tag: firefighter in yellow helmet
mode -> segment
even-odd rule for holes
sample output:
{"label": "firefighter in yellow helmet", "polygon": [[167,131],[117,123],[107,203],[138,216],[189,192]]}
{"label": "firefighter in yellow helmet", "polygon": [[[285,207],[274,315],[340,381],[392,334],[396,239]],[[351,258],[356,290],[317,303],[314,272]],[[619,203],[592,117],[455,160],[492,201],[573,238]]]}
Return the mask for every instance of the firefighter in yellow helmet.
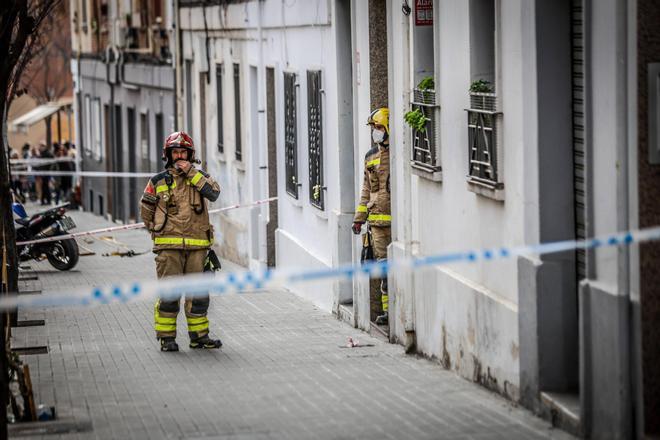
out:
{"label": "firefighter in yellow helmet", "polygon": [[[192,165],[195,161],[193,140],[185,132],[173,132],[165,141],[162,157],[165,163],[165,170],[149,179],[141,200],[141,216],[153,239],[157,274],[158,278],[201,272],[213,241],[212,228],[209,221],[207,200],[216,201],[220,192],[219,185],[205,172],[197,169]],[[219,348],[222,344],[220,340],[209,338],[209,322],[207,316],[209,297],[186,298],[184,306],[191,348]],[[156,303],[154,312],[156,336],[160,341],[162,351],[178,351],[179,347],[176,341],[176,324],[180,299],[159,299]]]}
{"label": "firefighter in yellow helmet", "polygon": [[[372,128],[372,139],[376,146],[365,155],[364,177],[359,205],[357,206],[353,226],[354,235],[360,234],[362,226],[367,221],[372,234],[374,257],[379,261],[387,260],[387,247],[391,241],[390,163],[389,140],[389,108],[380,108],[373,111],[366,122]],[[388,293],[387,280],[385,276],[381,281],[381,297],[383,314],[377,317],[376,324],[384,325],[388,323]]]}

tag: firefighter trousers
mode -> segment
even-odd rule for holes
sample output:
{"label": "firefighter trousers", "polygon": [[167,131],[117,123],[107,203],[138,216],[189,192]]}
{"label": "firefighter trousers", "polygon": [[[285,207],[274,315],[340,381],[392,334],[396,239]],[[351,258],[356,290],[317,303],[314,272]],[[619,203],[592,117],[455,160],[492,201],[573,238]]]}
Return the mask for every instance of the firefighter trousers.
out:
{"label": "firefighter trousers", "polygon": [[[202,272],[205,258],[209,250],[159,250],[155,258],[158,278],[188,274],[198,273]],[[184,307],[189,336],[191,340],[206,336],[209,331],[209,323],[207,315],[210,299],[206,297],[185,298]],[[154,310],[155,329],[157,338],[176,337],[176,323],[180,305],[180,297],[172,300],[157,300]]]}
{"label": "firefighter trousers", "polygon": [[[387,248],[391,241],[391,226],[370,226],[373,242],[374,258],[378,261],[387,261]],[[381,299],[383,312],[388,312],[388,307],[389,299],[388,294],[387,277],[381,278]]]}

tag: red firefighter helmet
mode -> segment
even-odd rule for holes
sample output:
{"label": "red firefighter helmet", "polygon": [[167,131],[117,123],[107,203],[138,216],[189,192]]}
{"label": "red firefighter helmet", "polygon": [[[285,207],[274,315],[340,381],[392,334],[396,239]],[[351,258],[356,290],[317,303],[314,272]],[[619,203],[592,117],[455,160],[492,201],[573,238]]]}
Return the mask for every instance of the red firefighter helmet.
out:
{"label": "red firefighter helmet", "polygon": [[170,134],[165,140],[162,153],[162,159],[166,162],[167,166],[171,165],[171,155],[169,150],[173,148],[184,148],[188,150],[188,161],[193,162],[195,154],[194,146],[192,138],[186,133],[182,131],[178,131]]}

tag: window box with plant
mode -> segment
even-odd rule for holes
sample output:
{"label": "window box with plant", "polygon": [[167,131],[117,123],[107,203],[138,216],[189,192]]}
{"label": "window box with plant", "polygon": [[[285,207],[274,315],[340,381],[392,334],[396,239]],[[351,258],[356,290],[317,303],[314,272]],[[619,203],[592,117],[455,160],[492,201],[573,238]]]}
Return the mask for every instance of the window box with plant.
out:
{"label": "window box with plant", "polygon": [[501,191],[503,187],[500,174],[500,153],[498,138],[498,126],[501,113],[497,109],[498,103],[496,94],[493,85],[488,81],[480,79],[472,82],[469,89],[470,101],[470,107],[467,111],[468,145],[468,155],[469,159],[467,180],[470,188],[481,194],[500,200],[502,199]]}
{"label": "window box with plant", "polygon": [[411,163],[413,167],[429,174],[432,180],[440,180],[440,171],[438,139],[439,107],[436,102],[435,84],[433,76],[428,76],[421,80],[413,92],[413,99],[411,103],[411,110],[404,114],[404,121],[412,128],[412,154]]}

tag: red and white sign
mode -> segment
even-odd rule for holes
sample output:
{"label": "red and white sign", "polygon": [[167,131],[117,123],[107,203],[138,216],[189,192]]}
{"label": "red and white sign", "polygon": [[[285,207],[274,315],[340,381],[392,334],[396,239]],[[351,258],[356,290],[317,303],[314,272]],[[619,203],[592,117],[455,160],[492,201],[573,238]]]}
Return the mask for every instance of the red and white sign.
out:
{"label": "red and white sign", "polygon": [[433,26],[433,0],[415,0],[415,26]]}

